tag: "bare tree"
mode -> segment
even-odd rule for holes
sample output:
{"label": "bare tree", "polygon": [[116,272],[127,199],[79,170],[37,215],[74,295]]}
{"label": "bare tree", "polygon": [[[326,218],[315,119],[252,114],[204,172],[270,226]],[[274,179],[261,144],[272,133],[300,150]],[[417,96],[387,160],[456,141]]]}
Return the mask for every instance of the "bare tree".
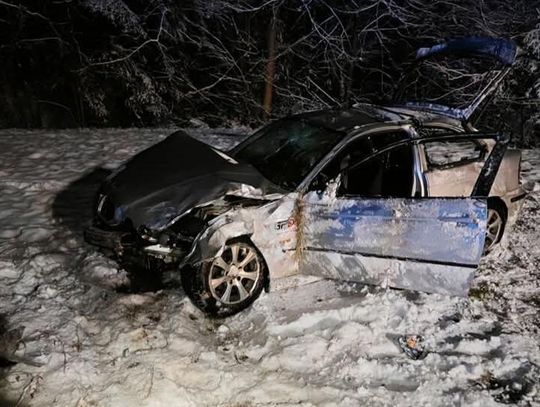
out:
{"label": "bare tree", "polygon": [[[0,88],[4,103],[0,103],[0,126],[25,126],[150,125],[168,123],[183,124],[195,116],[211,125],[239,122],[256,126],[263,120],[295,112],[367,101],[389,101],[414,49],[448,38],[476,34],[514,38],[531,56],[538,55],[538,24],[540,1],[470,0],[410,0],[406,2],[391,0],[293,0],[193,0],[182,2],[167,0],[93,0],[46,2],[0,0],[3,17],[0,21]],[[504,89],[501,96],[508,102],[494,107],[502,119],[515,107],[529,124],[539,86],[524,79],[538,72],[538,60],[530,59],[516,68],[517,79]],[[462,67],[438,64],[430,67],[432,73],[408,85],[418,92],[431,95],[440,88],[430,77],[446,78],[451,94],[440,95],[457,99],[471,94],[474,87],[481,84],[482,76],[468,74]],[[516,131],[515,118],[510,127]]]}

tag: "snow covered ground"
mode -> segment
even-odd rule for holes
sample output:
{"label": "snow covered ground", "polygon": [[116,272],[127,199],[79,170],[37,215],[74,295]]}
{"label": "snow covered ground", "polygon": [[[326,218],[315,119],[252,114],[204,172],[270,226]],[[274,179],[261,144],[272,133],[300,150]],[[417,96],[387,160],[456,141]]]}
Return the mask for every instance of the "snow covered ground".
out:
{"label": "snow covered ground", "polygon": [[[148,282],[134,283],[116,264],[82,242],[81,230],[91,217],[91,203],[97,183],[113,168],[135,153],[165,137],[169,130],[127,130],[37,131],[5,130],[0,132],[0,354],[19,363],[0,367],[0,406],[256,406],[260,405],[397,406],[498,405],[502,402],[540,406],[540,151],[524,151],[523,179],[533,191],[527,198],[520,219],[499,248],[482,261],[469,299],[414,293],[324,281],[264,294],[248,311],[224,320],[207,320],[186,298],[173,272],[166,275],[163,283],[150,292]],[[396,345],[397,335],[423,334],[430,352],[424,360],[410,360]],[[195,136],[224,148],[238,141],[239,137],[199,133]]]}

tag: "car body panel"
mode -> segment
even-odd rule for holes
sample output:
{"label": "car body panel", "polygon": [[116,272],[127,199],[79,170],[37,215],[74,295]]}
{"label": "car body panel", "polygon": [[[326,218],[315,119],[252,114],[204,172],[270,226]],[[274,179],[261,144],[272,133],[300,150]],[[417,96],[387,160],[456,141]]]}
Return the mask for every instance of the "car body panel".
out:
{"label": "car body panel", "polygon": [[305,198],[306,220],[302,243],[304,252],[301,265],[302,272],[351,281],[454,295],[466,295],[483,249],[487,209],[485,201],[474,199],[449,198],[443,199],[411,199],[357,198],[341,197],[326,200],[316,193],[309,193]]}
{"label": "car body panel", "polygon": [[406,258],[417,261],[431,261],[440,263],[474,265],[480,260],[483,237],[480,231],[484,225],[481,221],[487,216],[485,206],[480,200],[467,198],[440,198],[440,199],[337,197],[325,199],[323,195],[316,192],[310,192],[304,197],[305,219],[304,234],[302,244],[305,250],[323,251],[330,244],[333,250],[346,253],[357,252],[370,256]]}

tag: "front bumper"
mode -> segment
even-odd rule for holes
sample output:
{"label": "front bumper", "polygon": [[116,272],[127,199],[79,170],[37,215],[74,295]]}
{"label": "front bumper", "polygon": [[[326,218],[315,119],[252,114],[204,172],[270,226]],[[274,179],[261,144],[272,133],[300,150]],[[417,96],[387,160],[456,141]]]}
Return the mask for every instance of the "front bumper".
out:
{"label": "front bumper", "polygon": [[106,229],[96,225],[92,225],[84,231],[84,238],[87,243],[96,246],[113,255],[124,264],[138,265],[150,268],[154,268],[159,265],[160,266],[169,265],[177,263],[185,256],[186,251],[181,248],[162,245],[154,241],[147,241],[136,235],[134,231],[130,231],[113,229]]}
{"label": "front bumper", "polygon": [[132,248],[134,245],[134,241],[132,233],[119,230],[106,230],[93,225],[84,231],[84,240],[88,243],[101,248],[111,250],[119,255],[123,254],[126,248]]}

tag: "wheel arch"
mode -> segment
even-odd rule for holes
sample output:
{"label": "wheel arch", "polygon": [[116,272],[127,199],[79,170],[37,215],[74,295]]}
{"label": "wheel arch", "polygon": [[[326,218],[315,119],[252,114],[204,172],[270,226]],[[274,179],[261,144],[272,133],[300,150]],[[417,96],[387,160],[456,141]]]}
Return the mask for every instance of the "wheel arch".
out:
{"label": "wheel arch", "polygon": [[492,196],[487,199],[488,208],[492,208],[500,211],[504,218],[505,223],[506,222],[508,217],[508,209],[507,205],[503,199],[501,197],[497,196]]}
{"label": "wheel arch", "polygon": [[506,204],[502,198],[497,196],[493,196],[488,198],[487,203],[488,210],[493,209],[497,210],[501,215],[503,219],[500,235],[496,241],[496,243],[500,242],[505,233],[506,225],[508,218],[508,208]]}
{"label": "wheel arch", "polygon": [[264,289],[268,293],[270,285],[270,270],[268,262],[263,252],[252,237],[254,233],[252,222],[245,222],[237,221],[228,223],[219,223],[211,226],[199,235],[193,244],[191,251],[182,262],[180,269],[187,269],[196,267],[202,263],[211,259],[218,255],[226,244],[242,241],[253,246],[264,263]]}

